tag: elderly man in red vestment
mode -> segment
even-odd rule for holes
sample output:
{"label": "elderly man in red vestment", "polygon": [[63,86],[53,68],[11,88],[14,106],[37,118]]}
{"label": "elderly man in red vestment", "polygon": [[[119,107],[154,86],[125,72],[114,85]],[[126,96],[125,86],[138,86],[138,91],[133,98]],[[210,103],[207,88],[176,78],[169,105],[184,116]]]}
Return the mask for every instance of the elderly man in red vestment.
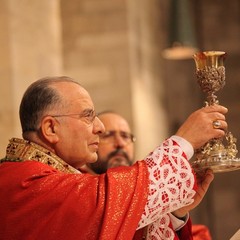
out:
{"label": "elderly man in red vestment", "polygon": [[[174,218],[180,219],[186,216],[187,212],[199,204],[208,188],[213,176],[212,172],[207,172],[200,183],[196,184],[194,174],[188,161],[192,157],[194,150],[202,146],[210,139],[224,136],[227,125],[225,120],[226,108],[218,105],[202,108],[191,114],[175,134],[161,144],[142,160],[129,167],[122,167],[108,170],[106,174],[96,175],[82,173],[80,169],[84,164],[96,162],[100,135],[104,132],[104,126],[95,113],[93,102],[87,91],[77,82],[67,77],[50,77],[36,81],[26,90],[20,105],[20,117],[24,139],[12,138],[7,146],[5,158],[1,159],[0,170],[0,233],[1,239],[9,240],[56,239],[60,240],[91,239],[103,239],[107,240],[122,239],[141,239],[145,237],[149,239],[179,239],[177,234],[174,230]],[[219,121],[220,128],[213,128],[212,121]],[[186,239],[191,239],[191,234],[186,233]],[[147,225],[147,235],[143,230]]]}

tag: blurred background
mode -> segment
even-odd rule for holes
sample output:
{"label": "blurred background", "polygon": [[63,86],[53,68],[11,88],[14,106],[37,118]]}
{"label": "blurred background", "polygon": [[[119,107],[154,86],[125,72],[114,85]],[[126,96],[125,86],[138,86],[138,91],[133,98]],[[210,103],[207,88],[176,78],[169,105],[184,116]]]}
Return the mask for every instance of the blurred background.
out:
{"label": "blurred background", "polygon": [[[109,110],[115,110],[128,119],[137,138],[136,147],[136,159],[141,159],[168,136],[174,134],[179,125],[184,121],[191,112],[203,106],[206,97],[197,84],[195,76],[195,66],[192,56],[192,50],[197,51],[218,50],[227,52],[227,57],[225,62],[226,72],[226,86],[217,94],[221,104],[226,106],[229,110],[227,117],[230,131],[240,142],[240,81],[239,77],[240,57],[240,0],[195,0],[191,1],[183,0],[63,0],[0,0],[0,154],[2,158],[5,154],[5,148],[11,136],[21,137],[20,125],[18,115],[18,108],[23,93],[29,84],[42,77],[56,75],[65,75],[75,78],[89,91],[95,104],[96,111]],[[222,240],[229,239],[240,227],[240,193],[239,188],[240,180],[240,170],[226,173],[219,173],[215,175],[215,180],[201,205],[191,213],[194,224],[206,224],[210,229],[214,240]],[[237,145],[240,150],[239,141]]]}

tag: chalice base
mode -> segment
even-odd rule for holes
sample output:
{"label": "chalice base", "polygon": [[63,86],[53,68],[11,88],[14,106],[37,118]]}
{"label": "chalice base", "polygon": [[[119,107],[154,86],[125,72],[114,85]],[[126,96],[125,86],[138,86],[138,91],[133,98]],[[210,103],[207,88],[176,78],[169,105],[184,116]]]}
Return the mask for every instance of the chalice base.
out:
{"label": "chalice base", "polygon": [[227,156],[225,156],[220,153],[219,155],[211,156],[206,157],[201,159],[196,159],[192,161],[191,160],[191,165],[196,172],[201,172],[206,170],[207,169],[211,169],[214,173],[227,172],[238,170],[240,169],[240,159],[236,158],[230,158]]}

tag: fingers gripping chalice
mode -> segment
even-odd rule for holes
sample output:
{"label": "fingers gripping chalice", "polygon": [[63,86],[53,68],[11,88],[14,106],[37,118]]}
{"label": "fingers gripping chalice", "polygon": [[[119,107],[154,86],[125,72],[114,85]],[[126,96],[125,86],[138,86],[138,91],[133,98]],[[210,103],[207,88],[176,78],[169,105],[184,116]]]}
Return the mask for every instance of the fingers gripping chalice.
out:
{"label": "fingers gripping chalice", "polygon": [[[209,168],[213,170],[213,172],[226,172],[235,170],[240,169],[240,160],[236,158],[238,152],[236,146],[236,138],[234,138],[231,132],[227,132],[224,138],[218,139],[213,139],[206,143],[202,148],[198,149],[195,153],[195,158],[191,162],[193,168],[198,172],[203,170]],[[207,101],[205,102],[206,106],[217,104],[220,104],[215,93],[224,87],[225,83],[225,72],[224,61],[226,57],[226,53],[221,51],[207,51],[197,53],[193,56],[196,66],[196,75],[197,81],[201,88],[203,92],[207,93]],[[220,122],[216,120],[217,121],[213,121],[213,128],[220,128]]]}

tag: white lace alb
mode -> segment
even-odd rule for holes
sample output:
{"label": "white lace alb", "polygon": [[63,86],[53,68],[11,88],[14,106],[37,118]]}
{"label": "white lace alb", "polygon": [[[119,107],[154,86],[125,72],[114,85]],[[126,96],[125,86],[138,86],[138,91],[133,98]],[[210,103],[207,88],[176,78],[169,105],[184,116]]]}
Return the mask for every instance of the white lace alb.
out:
{"label": "white lace alb", "polygon": [[174,211],[193,202],[193,197],[196,193],[193,189],[194,185],[194,176],[190,165],[182,148],[171,138],[170,138],[165,141],[144,159],[146,162],[148,167],[150,183],[149,186],[149,191],[147,203],[138,226],[138,229],[148,225],[148,232],[147,239],[161,240],[164,239],[174,239],[174,231],[171,226],[169,213]]}

